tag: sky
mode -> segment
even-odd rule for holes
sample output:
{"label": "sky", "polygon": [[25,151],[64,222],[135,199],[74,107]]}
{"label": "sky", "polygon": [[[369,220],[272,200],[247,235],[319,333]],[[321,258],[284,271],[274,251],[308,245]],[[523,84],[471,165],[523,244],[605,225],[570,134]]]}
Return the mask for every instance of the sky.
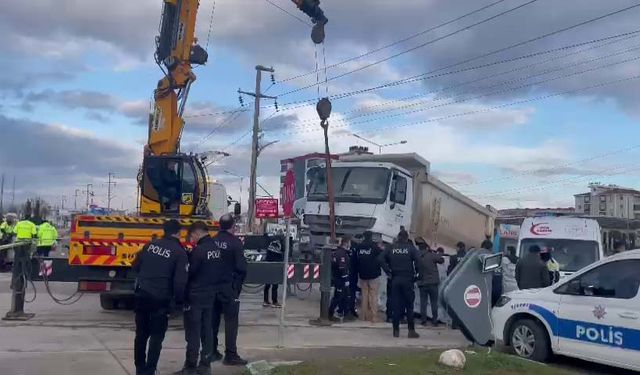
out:
{"label": "sky", "polygon": [[[584,192],[591,181],[640,189],[640,168],[635,162],[640,154],[640,102],[636,99],[640,86],[640,2],[624,0],[404,0],[323,0],[321,4],[328,18],[325,45],[315,46],[310,39],[310,20],[288,0],[201,0],[197,21],[197,40],[209,52],[209,63],[195,68],[197,79],[192,87],[185,112],[184,152],[227,151],[231,156],[217,160],[208,168],[212,177],[224,183],[232,197],[246,201],[249,175],[253,99],[245,96],[241,107],[237,90],[254,91],[256,64],[275,68],[274,78],[265,73],[261,84],[267,95],[277,96],[277,110],[272,99],[261,102],[261,124],[264,142],[278,141],[263,151],[258,164],[258,181],[276,196],[279,191],[279,160],[323,150],[323,137],[314,105],[320,97],[330,96],[334,108],[330,120],[330,150],[343,153],[352,145],[373,146],[353,136],[357,134],[376,144],[407,143],[383,148],[386,153],[416,153],[430,161],[433,174],[478,202],[500,208],[574,206],[573,194]],[[63,0],[4,0],[0,5],[0,32],[5,40],[0,58],[0,172],[5,175],[5,206],[11,200],[12,180],[16,180],[15,203],[39,196],[54,205],[84,206],[88,183],[95,203],[106,206],[108,173],[116,173],[112,207],[130,209],[136,206],[136,177],[147,135],[147,119],[154,88],[163,75],[152,57],[162,9],[162,0],[113,0],[108,2]]]}

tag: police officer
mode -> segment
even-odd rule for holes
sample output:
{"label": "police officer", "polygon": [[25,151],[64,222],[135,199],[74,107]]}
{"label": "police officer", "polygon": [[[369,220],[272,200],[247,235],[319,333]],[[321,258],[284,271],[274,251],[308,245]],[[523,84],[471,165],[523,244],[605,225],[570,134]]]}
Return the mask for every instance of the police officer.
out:
{"label": "police officer", "polygon": [[144,246],[135,259],[133,265],[133,269],[137,274],[135,292],[135,311],[136,333],[134,344],[134,360],[136,368],[136,374],[142,375],[155,373],[168,323],[172,300],[179,306],[183,303],[189,268],[187,254],[179,241],[180,223],[175,220],[168,220],[163,225],[164,235],[162,239],[155,240]]}
{"label": "police officer", "polygon": [[337,307],[342,312],[344,321],[353,321],[355,318],[350,311],[349,295],[350,297],[350,278],[349,274],[350,268],[350,254],[348,249],[350,248],[350,238],[345,236],[341,238],[340,246],[332,252],[332,272],[334,288],[334,295],[331,301],[329,309],[329,318],[333,321],[339,321],[334,316]]}
{"label": "police officer", "polygon": [[393,337],[399,337],[399,331],[400,319],[405,310],[408,324],[408,338],[418,338],[419,336],[415,330],[415,326],[413,314],[413,309],[415,297],[414,288],[414,281],[417,273],[416,271],[419,260],[418,250],[410,243],[408,234],[405,230],[401,230],[398,235],[396,242],[388,246],[380,256],[379,260],[382,268],[391,279],[391,286],[393,298]]}
{"label": "police officer", "polygon": [[[192,224],[189,229],[189,240],[196,245],[189,255],[189,280],[187,285],[186,302],[184,317],[185,337],[187,342],[185,363],[181,374],[211,374],[210,370],[213,340],[212,322],[213,294],[214,285],[216,281],[217,261],[221,256],[220,251],[216,249],[212,239],[209,235],[207,225],[203,222],[199,221]],[[198,359],[201,339],[202,341],[202,350],[200,354],[200,363]]]}
{"label": "police officer", "polygon": [[55,244],[58,238],[58,233],[55,227],[48,222],[49,221],[44,220],[37,230],[37,236],[38,240],[37,247],[37,256],[48,257],[50,252]]}
{"label": "police officer", "polygon": [[223,364],[230,366],[243,366],[248,363],[238,355],[237,350],[238,320],[240,303],[239,298],[247,270],[247,266],[242,243],[236,236],[231,233],[235,223],[232,214],[225,214],[219,220],[220,230],[213,239],[213,250],[220,252],[220,257],[216,258],[214,271],[215,279],[214,283],[212,324],[213,334],[213,348],[212,361],[221,360],[222,356],[217,349],[218,345],[218,340],[217,336],[222,314],[225,318],[225,354]]}

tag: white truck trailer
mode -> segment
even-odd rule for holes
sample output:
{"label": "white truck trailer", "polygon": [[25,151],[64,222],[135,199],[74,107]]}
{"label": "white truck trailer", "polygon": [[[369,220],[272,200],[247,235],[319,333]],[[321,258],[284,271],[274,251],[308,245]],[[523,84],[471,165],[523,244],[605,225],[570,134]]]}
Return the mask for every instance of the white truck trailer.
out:
{"label": "white truck trailer", "polygon": [[[415,153],[405,154],[368,154],[340,156],[340,160],[332,164],[335,199],[335,219],[337,236],[356,235],[368,230],[374,233],[374,238],[388,243],[393,241],[402,226],[408,230],[411,237],[422,236],[433,246],[442,246],[448,254],[454,252],[456,243],[463,240],[468,247],[480,245],[487,235],[493,235],[496,210],[480,205],[444,183],[430,173],[430,163]],[[312,236],[312,243],[319,245],[325,244],[329,233],[329,210],[325,172],[317,173],[307,196],[304,219]]]}

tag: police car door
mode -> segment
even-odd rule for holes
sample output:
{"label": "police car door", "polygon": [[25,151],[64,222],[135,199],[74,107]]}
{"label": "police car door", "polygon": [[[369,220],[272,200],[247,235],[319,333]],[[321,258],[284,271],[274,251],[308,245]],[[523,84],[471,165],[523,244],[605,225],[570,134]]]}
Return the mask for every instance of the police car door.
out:
{"label": "police car door", "polygon": [[571,279],[554,291],[560,295],[560,305],[558,315],[558,329],[555,333],[558,337],[558,351],[564,354],[614,365],[640,368],[640,299],[637,294],[640,283],[640,259],[622,259],[604,263]]}

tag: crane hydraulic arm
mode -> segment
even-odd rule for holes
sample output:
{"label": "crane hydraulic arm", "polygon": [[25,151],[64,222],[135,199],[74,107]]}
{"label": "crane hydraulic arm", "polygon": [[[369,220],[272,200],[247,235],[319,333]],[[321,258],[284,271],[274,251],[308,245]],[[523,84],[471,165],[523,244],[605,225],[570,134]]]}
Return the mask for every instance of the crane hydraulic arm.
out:
{"label": "crane hydraulic arm", "polygon": [[179,152],[180,139],[184,126],[183,113],[191,84],[195,81],[196,77],[192,70],[192,64],[206,64],[208,57],[207,52],[197,44],[195,33],[196,17],[199,4],[199,0],[164,0],[160,34],[156,39],[156,48],[155,59],[158,65],[164,68],[165,76],[159,83],[154,93],[154,108],[149,120],[148,148],[146,152],[152,155],[172,155]]}

